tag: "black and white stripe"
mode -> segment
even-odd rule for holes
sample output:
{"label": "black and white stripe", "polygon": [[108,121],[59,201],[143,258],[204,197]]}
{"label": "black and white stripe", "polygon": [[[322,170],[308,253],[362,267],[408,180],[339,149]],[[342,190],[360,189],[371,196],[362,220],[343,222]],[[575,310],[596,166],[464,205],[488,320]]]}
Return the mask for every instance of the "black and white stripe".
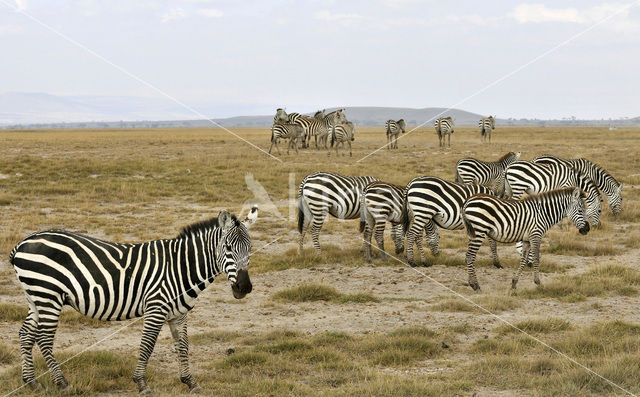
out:
{"label": "black and white stripe", "polygon": [[402,216],[404,204],[404,188],[393,184],[376,181],[368,184],[365,188],[362,195],[362,202],[360,216],[360,232],[364,232],[364,245],[365,257],[367,261],[371,261],[371,236],[373,234],[383,257],[387,257],[384,248],[384,231],[386,222],[392,223],[391,236],[396,248],[395,252],[398,254],[402,252],[404,248],[404,238],[402,222]]}
{"label": "black and white stripe", "polygon": [[452,133],[454,133],[454,121],[452,117],[448,116],[449,117],[441,117],[436,120],[434,126],[438,136],[439,140],[439,146],[444,148],[445,144],[445,137],[449,138],[448,139],[448,145],[450,148],[450,138]]}
{"label": "black and white stripe", "polygon": [[583,194],[579,187],[569,187],[528,197],[521,201],[513,200],[507,200],[488,195],[475,195],[465,202],[462,212],[465,225],[469,237],[468,248],[465,260],[467,265],[470,286],[476,291],[480,288],[476,277],[474,265],[476,255],[485,237],[500,242],[506,243],[523,242],[523,250],[520,265],[512,280],[512,288],[515,289],[523,268],[529,257],[533,256],[534,274],[534,283],[541,284],[538,274],[539,264],[539,252],[541,238],[549,228],[557,223],[565,217],[570,218],[583,235],[589,231],[589,225],[585,219],[585,205],[583,201]]}
{"label": "black and white stripe", "polygon": [[623,184],[618,182],[613,176],[601,167],[594,163],[584,158],[574,159],[566,159],[550,155],[544,155],[533,158],[533,162],[541,164],[546,164],[561,163],[572,167],[592,179],[600,191],[602,191],[607,197],[609,206],[614,215],[618,214],[622,207],[622,192]]}
{"label": "black and white stripe", "polygon": [[275,115],[274,116],[273,124],[289,123],[290,121],[289,115],[287,115],[286,110],[282,108],[278,108]]}
{"label": "black and white stripe", "polygon": [[495,120],[494,116],[490,116],[485,118],[481,118],[478,123],[479,131],[480,131],[482,140],[484,141],[488,138],[489,142],[491,142],[491,136],[492,132],[495,128]]}
{"label": "black and white stripe", "polygon": [[110,242],[66,231],[52,230],[35,233],[24,239],[10,252],[10,260],[29,303],[28,315],[19,332],[22,360],[22,376],[24,381],[36,390],[40,386],[34,376],[32,348],[37,343],[48,365],[54,383],[63,388],[69,387],[52,353],[53,341],[63,305],[68,305],[86,316],[102,320],[123,320],[142,316],[144,321],[138,361],[133,378],[141,392],[148,390],[145,379],[146,367],[162,325],[168,322],[177,347],[180,360],[180,379],[192,390],[199,388],[188,368],[187,351],[186,314],[194,306],[196,297],[221,273],[225,273],[231,283],[234,296],[239,299],[245,296],[252,288],[247,269],[251,244],[247,228],[258,218],[256,206],[242,223],[225,211],[216,218],[186,227],[175,239],[152,241],[140,244],[123,244]]}
{"label": "black and white stripe", "polygon": [[[347,121],[340,124],[335,125],[332,127],[331,136],[330,146],[333,147],[335,143],[336,156],[338,156],[338,144],[339,146],[341,143],[343,150],[345,142],[348,143],[350,157],[352,157],[352,146],[351,142],[355,140],[355,128],[352,122]],[[327,153],[330,154],[330,151]]]}
{"label": "black and white stripe", "polygon": [[579,187],[586,193],[587,213],[587,219],[593,225],[598,225],[600,222],[602,197],[595,184],[590,178],[573,168],[560,163],[548,164],[539,164],[526,161],[518,161],[508,166],[505,173],[504,184],[504,197],[516,199],[521,198],[524,193],[531,194],[536,194],[564,187],[575,186]]}
{"label": "black and white stripe", "polygon": [[387,146],[388,149],[398,149],[397,143],[398,137],[400,133],[405,133],[406,124],[404,120],[405,119],[401,119],[396,121],[392,120],[387,120],[386,124],[385,124],[387,140],[388,143]]}
{"label": "black and white stripe", "polygon": [[305,137],[305,133],[304,129],[300,125],[294,124],[287,124],[277,123],[272,126],[271,144],[269,150],[269,154],[270,154],[274,144],[277,150],[278,154],[280,154],[278,144],[280,139],[288,139],[289,141],[287,148],[287,154],[289,154],[289,148],[294,147],[296,151],[296,154],[298,154],[298,147],[297,143],[298,139],[304,141]]}
{"label": "black and white stripe", "polygon": [[498,160],[494,162],[488,162],[479,160],[472,158],[464,158],[459,160],[456,165],[455,178],[456,182],[463,183],[477,183],[489,187],[498,193],[503,186],[503,179],[506,168],[511,164],[519,160],[521,153],[508,152]]}
{"label": "black and white stripe", "polygon": [[[425,258],[422,246],[422,231],[426,231],[427,241],[434,256],[438,255],[439,234],[438,227],[450,230],[456,230],[464,228],[461,216],[461,210],[464,203],[471,196],[478,193],[495,194],[492,190],[484,186],[474,184],[470,185],[447,181],[436,177],[418,177],[409,182],[406,187],[403,214],[404,229],[406,233],[406,244],[407,260],[412,267],[416,265],[413,256],[413,245],[417,244],[421,259],[424,263]],[[501,268],[494,241],[491,247],[494,266]]]}
{"label": "black and white stripe", "polygon": [[356,219],[360,217],[361,195],[367,184],[378,179],[370,176],[345,176],[329,172],[316,172],[305,177],[300,184],[298,191],[298,230],[300,234],[299,247],[299,252],[302,252],[305,233],[311,223],[311,232],[315,249],[320,253],[319,233],[328,214],[340,219]]}
{"label": "black and white stripe", "polygon": [[318,139],[320,139],[320,144],[324,143],[324,148],[328,150],[327,139],[331,131],[333,125],[343,123],[347,121],[346,117],[344,113],[344,109],[339,109],[326,115],[322,118],[318,118],[295,114],[289,114],[290,123],[301,125],[305,130],[306,138],[306,147],[308,147],[312,135],[315,139],[315,143],[316,149],[319,149],[318,144]]}

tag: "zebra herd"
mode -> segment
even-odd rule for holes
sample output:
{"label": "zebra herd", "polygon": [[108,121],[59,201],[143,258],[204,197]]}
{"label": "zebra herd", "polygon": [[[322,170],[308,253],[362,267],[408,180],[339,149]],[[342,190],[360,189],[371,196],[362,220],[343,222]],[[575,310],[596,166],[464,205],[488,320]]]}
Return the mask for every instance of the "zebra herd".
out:
{"label": "zebra herd", "polygon": [[[327,144],[328,139],[331,147],[335,147],[337,157],[339,144],[344,150],[345,142],[349,147],[349,155],[352,156],[352,143],[355,139],[355,127],[353,123],[347,120],[342,108],[325,115],[325,110],[317,111],[312,117],[297,113],[287,113],[285,109],[277,108],[271,129],[270,147],[268,152],[270,155],[274,146],[280,156],[279,140],[288,140],[287,155],[292,147],[298,155],[298,144],[303,148],[309,148],[311,137],[314,137],[316,150],[319,150],[318,139],[330,156],[330,150]],[[455,123],[453,118],[449,116],[437,118],[434,125],[439,141],[439,147],[451,146],[450,138],[454,131]],[[398,149],[398,141],[400,134],[406,133],[406,123],[404,119],[394,120],[390,119],[385,122],[385,128],[387,143],[387,149]],[[493,115],[485,118],[481,118],[478,123],[482,141],[491,141],[491,134],[495,127],[495,119]]]}
{"label": "zebra herd", "polygon": [[[458,161],[455,172],[455,182],[435,177],[418,177],[411,180],[405,187],[383,182],[372,176],[345,176],[328,172],[317,172],[304,177],[298,189],[298,212],[299,252],[302,252],[305,234],[310,225],[315,251],[320,253],[319,233],[328,215],[343,219],[360,219],[360,231],[364,233],[362,250],[367,261],[371,260],[371,239],[373,235],[384,258],[385,254],[383,234],[386,222],[392,223],[391,235],[398,255],[406,248],[407,262],[416,267],[412,247],[417,246],[423,263],[425,258],[422,248],[423,232],[433,255],[438,256],[439,229],[456,230],[466,228],[469,239],[465,261],[468,267],[469,285],[475,290],[479,289],[474,267],[476,254],[484,239],[488,237],[495,267],[501,268],[496,243],[516,243],[522,258],[520,267],[511,282],[514,289],[524,264],[532,264],[534,268],[534,281],[539,284],[538,272],[540,240],[549,228],[565,217],[571,219],[582,235],[586,234],[592,226],[600,224],[602,193],[606,195],[613,214],[618,214],[621,209],[623,185],[601,167],[585,159],[570,160],[552,156],[540,156],[529,162],[519,160],[521,154],[511,152],[492,163],[469,158]],[[518,200],[526,192],[530,197]],[[527,172],[534,168],[539,172]]]}

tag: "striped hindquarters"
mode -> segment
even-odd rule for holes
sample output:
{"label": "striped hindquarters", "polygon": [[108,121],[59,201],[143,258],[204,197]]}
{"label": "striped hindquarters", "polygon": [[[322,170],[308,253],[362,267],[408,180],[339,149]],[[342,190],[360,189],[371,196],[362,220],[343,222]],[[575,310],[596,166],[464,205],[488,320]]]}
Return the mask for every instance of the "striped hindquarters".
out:
{"label": "striped hindquarters", "polygon": [[[393,184],[376,181],[367,185],[363,192],[363,199],[364,207],[361,213],[367,213],[372,217],[375,222],[385,222],[387,221],[398,224],[402,223],[402,215],[404,203],[404,188]],[[364,228],[361,215],[361,232]]]}

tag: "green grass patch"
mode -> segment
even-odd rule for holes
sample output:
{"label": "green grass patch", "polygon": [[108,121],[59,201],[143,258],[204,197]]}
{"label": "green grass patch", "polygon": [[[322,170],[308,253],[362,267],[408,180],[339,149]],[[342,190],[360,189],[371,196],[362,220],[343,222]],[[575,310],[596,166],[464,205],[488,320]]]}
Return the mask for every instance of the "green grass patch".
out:
{"label": "green grass patch", "polygon": [[609,242],[591,242],[587,243],[583,241],[572,239],[564,239],[564,241],[556,242],[551,243],[548,247],[543,250],[546,253],[562,255],[573,255],[586,257],[589,256],[612,256],[620,254],[619,249],[615,248],[613,244]]}
{"label": "green grass patch", "polygon": [[[543,319],[533,319],[521,321],[514,324],[517,328],[530,334],[542,334],[551,333],[568,330],[572,328],[571,323],[563,319],[557,318],[545,318]],[[496,328],[495,332],[502,335],[520,332],[520,331],[506,324]]]}
{"label": "green grass patch", "polygon": [[325,301],[339,303],[357,303],[378,302],[379,300],[372,295],[367,293],[345,294],[341,293],[334,288],[329,286],[317,284],[304,284],[296,287],[279,291],[273,295],[273,299],[283,302],[306,302]]}

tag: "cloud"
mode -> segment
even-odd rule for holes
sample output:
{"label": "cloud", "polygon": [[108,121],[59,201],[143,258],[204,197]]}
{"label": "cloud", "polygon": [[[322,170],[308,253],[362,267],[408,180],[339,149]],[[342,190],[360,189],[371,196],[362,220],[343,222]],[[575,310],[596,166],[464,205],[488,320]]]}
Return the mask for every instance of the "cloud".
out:
{"label": "cloud", "polygon": [[187,14],[184,9],[180,8],[174,8],[162,15],[161,19],[163,23],[165,23],[174,20],[183,19],[187,17]]}
{"label": "cloud", "polygon": [[520,4],[508,15],[520,23],[531,23],[554,22],[563,22],[580,23],[584,22],[584,18],[576,8],[566,8],[562,9],[558,8],[549,8],[542,4]]}
{"label": "cloud", "polygon": [[27,9],[27,0],[15,0],[16,10],[17,11],[19,12],[24,11]]}
{"label": "cloud", "polygon": [[315,18],[322,21],[340,24],[345,27],[355,27],[360,25],[361,23],[370,21],[372,18],[364,15],[353,13],[333,13],[327,10],[323,10],[315,13]]}
{"label": "cloud", "polygon": [[22,26],[10,25],[3,25],[5,26],[0,25],[0,37],[13,35],[21,33],[23,30]]}
{"label": "cloud", "polygon": [[221,11],[216,9],[198,9],[197,12],[200,15],[211,18],[218,18],[223,16],[225,14]]}

